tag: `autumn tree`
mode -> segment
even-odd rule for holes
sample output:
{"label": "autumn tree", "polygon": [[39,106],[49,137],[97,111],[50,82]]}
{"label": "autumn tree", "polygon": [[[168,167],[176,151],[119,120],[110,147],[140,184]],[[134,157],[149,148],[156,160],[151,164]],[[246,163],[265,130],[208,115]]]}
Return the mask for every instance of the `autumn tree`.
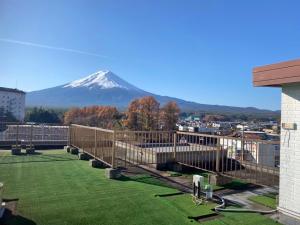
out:
{"label": "autumn tree", "polygon": [[127,114],[126,126],[130,129],[133,130],[141,130],[142,128],[140,118],[140,100],[138,99],[136,99],[132,101],[129,106],[126,114]]}
{"label": "autumn tree", "polygon": [[155,99],[155,98],[151,96],[148,96],[132,101],[128,107],[126,124],[129,129],[134,130],[157,130],[159,126],[158,127],[159,121],[159,104]]}
{"label": "autumn tree", "polygon": [[107,106],[90,106],[92,107],[76,108],[71,109],[64,114],[64,122],[65,124],[69,124],[74,123],[83,125],[94,126],[111,129],[114,128],[114,124],[120,119],[120,115],[118,111],[115,107]]}
{"label": "autumn tree", "polygon": [[71,109],[66,112],[65,111],[64,118],[64,124],[67,124],[68,125],[72,123],[77,123],[78,118],[80,114],[80,109],[78,108],[71,108]]}
{"label": "autumn tree", "polygon": [[156,101],[154,97],[150,96],[145,96],[147,97],[144,97],[139,100],[140,106],[140,119],[142,126],[143,130],[156,130],[158,129],[159,119],[159,108],[160,104]]}
{"label": "autumn tree", "polygon": [[161,115],[161,121],[164,129],[169,131],[170,130],[175,130],[176,128],[176,124],[179,118],[180,109],[179,108],[176,102],[172,101],[170,101],[162,107],[160,115]]}
{"label": "autumn tree", "polygon": [[113,129],[115,124],[120,118],[119,119],[119,114],[118,110],[114,107],[106,106],[105,107],[101,107],[98,112],[97,117],[97,122],[99,122],[95,124],[100,127],[104,127],[109,129]]}
{"label": "autumn tree", "polygon": [[227,119],[226,117],[222,115],[206,114],[203,119],[204,122],[219,121],[226,121]]}

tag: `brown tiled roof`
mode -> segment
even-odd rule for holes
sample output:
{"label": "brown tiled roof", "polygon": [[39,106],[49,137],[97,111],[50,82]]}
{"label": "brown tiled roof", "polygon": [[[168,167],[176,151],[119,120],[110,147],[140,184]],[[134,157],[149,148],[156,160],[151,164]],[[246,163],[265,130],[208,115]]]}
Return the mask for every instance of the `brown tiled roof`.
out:
{"label": "brown tiled roof", "polygon": [[300,81],[300,60],[298,59],[299,60],[294,60],[268,65],[253,68],[253,82],[254,86],[271,86],[278,87],[284,85],[282,84],[299,83]]}

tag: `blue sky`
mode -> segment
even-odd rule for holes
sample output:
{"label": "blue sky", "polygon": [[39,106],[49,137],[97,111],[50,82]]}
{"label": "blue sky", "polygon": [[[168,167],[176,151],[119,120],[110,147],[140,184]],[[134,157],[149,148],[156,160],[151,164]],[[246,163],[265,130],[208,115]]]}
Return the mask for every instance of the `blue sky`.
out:
{"label": "blue sky", "polygon": [[0,86],[15,87],[25,90],[37,90],[62,84],[100,70],[107,69],[112,71],[129,82],[147,91],[202,103],[238,106],[253,106],[261,108],[280,109],[280,89],[272,88],[253,88],[251,70],[255,66],[299,58],[300,52],[300,2],[283,0],[252,0],[247,1],[235,0],[129,0],[67,1],[57,0],[45,1],[38,0],[14,1],[0,0]]}

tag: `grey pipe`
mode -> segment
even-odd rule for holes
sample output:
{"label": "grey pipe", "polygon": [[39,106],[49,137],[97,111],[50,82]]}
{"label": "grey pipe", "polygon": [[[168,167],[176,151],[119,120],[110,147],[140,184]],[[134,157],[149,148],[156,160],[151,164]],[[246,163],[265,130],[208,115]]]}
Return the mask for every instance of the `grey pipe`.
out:
{"label": "grey pipe", "polygon": [[222,197],[214,194],[213,197],[217,198],[218,199],[222,202],[221,205],[216,206],[215,209],[216,212],[243,212],[256,213],[267,214],[271,214],[277,212],[277,209],[273,210],[266,210],[268,211],[263,210],[259,210],[245,209],[226,209],[225,206],[226,206],[225,199]]}

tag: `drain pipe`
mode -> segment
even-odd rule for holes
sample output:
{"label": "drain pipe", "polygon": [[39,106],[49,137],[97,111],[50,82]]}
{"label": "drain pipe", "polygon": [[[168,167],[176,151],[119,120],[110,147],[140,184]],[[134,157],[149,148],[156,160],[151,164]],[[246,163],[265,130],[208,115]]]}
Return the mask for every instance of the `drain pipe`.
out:
{"label": "drain pipe", "polygon": [[219,199],[221,202],[221,204],[215,207],[215,211],[218,212],[243,212],[254,213],[269,214],[276,213],[277,211],[277,209],[271,210],[262,210],[246,209],[226,209],[226,203],[224,198],[220,196],[214,194],[213,197]]}

